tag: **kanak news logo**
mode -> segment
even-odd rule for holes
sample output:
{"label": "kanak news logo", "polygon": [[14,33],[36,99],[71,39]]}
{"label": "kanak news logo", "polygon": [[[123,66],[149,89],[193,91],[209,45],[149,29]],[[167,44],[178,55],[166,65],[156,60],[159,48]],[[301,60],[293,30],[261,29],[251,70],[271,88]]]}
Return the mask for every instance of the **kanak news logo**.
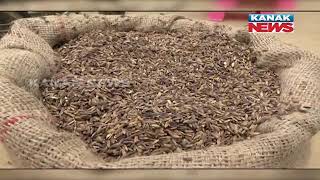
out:
{"label": "kanak news logo", "polygon": [[294,32],[294,15],[292,14],[249,14],[248,21],[248,31],[252,33],[289,33]]}

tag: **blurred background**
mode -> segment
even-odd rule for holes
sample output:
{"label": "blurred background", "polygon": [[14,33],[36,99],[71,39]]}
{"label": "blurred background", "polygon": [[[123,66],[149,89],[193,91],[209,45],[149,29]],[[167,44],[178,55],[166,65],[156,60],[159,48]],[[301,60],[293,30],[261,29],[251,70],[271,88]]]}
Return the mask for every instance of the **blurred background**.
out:
{"label": "blurred background", "polygon": [[[295,32],[286,34],[274,34],[280,37],[284,41],[290,43],[313,52],[319,54],[320,40],[320,24],[318,22],[320,18],[320,12],[310,12],[320,10],[320,1],[314,0],[270,0],[266,1],[258,0],[160,0],[103,0],[45,0],[0,0],[0,35],[6,33],[12,21],[16,19],[30,17],[68,13],[70,11],[80,11],[84,12],[89,11],[105,14],[116,14],[120,15],[125,14],[159,14],[160,12],[168,14],[177,14],[196,19],[202,19],[218,23],[227,24],[236,27],[244,27],[247,23],[247,14],[251,12],[262,13],[275,13],[273,11],[280,12],[295,11]],[[312,139],[311,153],[311,157],[308,162],[303,168],[320,168],[320,133]],[[0,143],[0,168],[14,167],[9,156],[4,147]],[[220,11],[218,12],[208,12],[210,11]],[[195,11],[193,12],[185,12],[187,11]]]}
{"label": "blurred background", "polygon": [[53,11],[70,9],[83,11],[90,10],[119,11],[117,10],[137,11],[148,10],[146,11],[165,10],[198,10],[202,11],[219,10],[256,10],[258,7],[260,10],[267,9],[290,9],[290,4],[295,1],[303,1],[304,5],[296,6],[296,10],[319,10],[320,6],[315,6],[316,0],[269,0],[265,1],[259,0],[0,0],[0,9],[9,11],[20,10],[49,10]]}

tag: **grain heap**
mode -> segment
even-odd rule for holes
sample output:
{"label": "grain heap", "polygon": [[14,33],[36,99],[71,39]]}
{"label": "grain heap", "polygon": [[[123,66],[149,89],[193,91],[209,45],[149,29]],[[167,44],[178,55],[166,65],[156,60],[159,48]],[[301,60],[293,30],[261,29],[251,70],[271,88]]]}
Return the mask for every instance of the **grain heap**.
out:
{"label": "grain heap", "polygon": [[61,69],[55,76],[42,82],[42,89],[43,101],[49,110],[57,119],[56,123],[59,128],[74,132],[79,135],[89,144],[92,149],[107,160],[112,160],[140,155],[153,155],[188,150],[203,149],[211,145],[228,145],[236,141],[252,137],[256,134],[256,127],[271,116],[280,116],[288,111],[289,106],[279,102],[280,87],[277,75],[270,70],[257,68],[255,64],[256,54],[250,46],[235,40],[225,33],[217,32],[168,32],[164,33],[154,32],[134,32],[94,31],[80,36],[57,49],[62,56]]}

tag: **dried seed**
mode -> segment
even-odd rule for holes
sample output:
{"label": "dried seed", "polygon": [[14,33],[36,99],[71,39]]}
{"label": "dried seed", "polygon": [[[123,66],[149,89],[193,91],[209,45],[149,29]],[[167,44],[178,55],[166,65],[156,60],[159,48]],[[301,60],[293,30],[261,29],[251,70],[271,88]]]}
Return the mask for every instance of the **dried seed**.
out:
{"label": "dried seed", "polygon": [[[83,34],[55,50],[62,56],[60,71],[49,80],[40,84],[44,103],[48,109],[56,118],[55,122],[58,128],[73,132],[80,136],[99,154],[107,160],[115,160],[140,155],[150,155],[200,149],[213,145],[228,145],[234,142],[257,135],[256,127],[273,116],[279,117],[292,111],[297,110],[305,112],[308,108],[296,107],[280,101],[280,84],[278,76],[270,70],[257,68],[255,62],[257,54],[250,45],[239,42],[235,40],[227,34],[220,31],[168,32],[118,32],[106,30],[98,30]],[[193,161],[188,156],[184,161]]]}

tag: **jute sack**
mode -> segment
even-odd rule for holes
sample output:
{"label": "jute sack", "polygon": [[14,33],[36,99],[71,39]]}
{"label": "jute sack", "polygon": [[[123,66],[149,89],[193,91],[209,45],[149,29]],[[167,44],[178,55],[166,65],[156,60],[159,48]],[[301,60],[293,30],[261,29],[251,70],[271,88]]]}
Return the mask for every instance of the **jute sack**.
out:
{"label": "jute sack", "polygon": [[236,39],[252,43],[254,47],[262,53],[257,62],[259,66],[275,69],[281,78],[282,99],[301,103],[301,110],[280,118],[270,119],[259,127],[261,134],[251,139],[239,142],[229,146],[212,146],[207,149],[162,155],[137,157],[125,159],[114,162],[105,162],[90,151],[81,139],[70,133],[57,130],[51,123],[53,118],[40,101],[38,83],[42,79],[49,77],[56,72],[58,65],[54,64],[60,57],[52,50],[53,46],[67,41],[82,33],[99,29],[112,29],[120,31],[163,31],[175,30],[180,31],[191,30],[195,31],[205,29],[209,30],[228,31],[225,27],[206,21],[192,20],[178,16],[161,15],[145,16],[129,16],[81,15],[72,14],[60,16],[49,16],[42,18],[21,19],[14,22],[9,33],[0,40],[0,134],[1,140],[10,153],[15,156],[21,167],[46,168],[213,168],[217,167],[244,168],[269,168],[302,166],[303,161],[308,157],[308,150],[310,139],[320,129],[320,118],[319,114],[320,94],[319,90],[320,60],[313,54],[282,42],[275,38],[265,35],[250,34],[243,32],[231,33]]}

